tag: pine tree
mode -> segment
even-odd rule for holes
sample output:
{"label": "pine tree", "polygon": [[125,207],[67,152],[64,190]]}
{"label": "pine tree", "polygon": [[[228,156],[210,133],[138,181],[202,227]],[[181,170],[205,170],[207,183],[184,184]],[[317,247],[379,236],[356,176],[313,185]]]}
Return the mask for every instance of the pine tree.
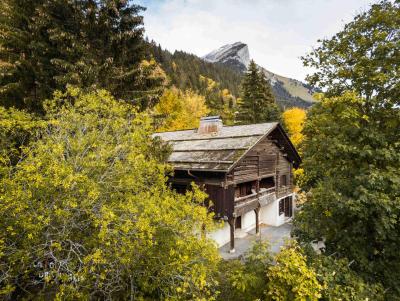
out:
{"label": "pine tree", "polygon": [[276,121],[279,119],[279,109],[276,103],[270,86],[264,74],[257,66],[253,60],[250,63],[248,71],[245,76],[242,83],[242,97],[239,106],[239,111],[237,117],[237,121],[242,124],[261,123],[261,122]]}
{"label": "pine tree", "polygon": [[259,72],[259,82],[260,80],[259,88],[261,92],[261,98],[259,104],[261,108],[260,113],[260,119],[255,122],[274,121],[278,121],[280,118],[280,110],[277,104],[270,84],[266,78],[265,74],[261,69]]}
{"label": "pine tree", "polygon": [[139,14],[144,8],[124,0],[82,0],[78,1],[66,0],[37,0],[33,1],[5,0],[0,3],[1,30],[0,45],[0,104],[22,108],[37,112],[42,111],[42,101],[50,97],[54,90],[65,88],[68,83],[85,88],[105,88],[117,97],[127,100],[137,100],[142,105],[153,101],[152,94],[161,95],[159,88],[164,79],[156,76],[158,71],[156,64],[143,64],[144,54],[143,31],[143,17]]}
{"label": "pine tree", "polygon": [[15,106],[20,108],[25,107],[35,108],[35,99],[44,97],[50,93],[47,90],[48,85],[43,85],[42,89],[38,89],[38,79],[40,72],[37,68],[38,62],[36,55],[31,47],[35,38],[29,27],[32,21],[30,16],[34,15],[36,7],[42,4],[42,0],[31,1],[17,0],[5,0],[0,2],[0,104],[8,107]]}

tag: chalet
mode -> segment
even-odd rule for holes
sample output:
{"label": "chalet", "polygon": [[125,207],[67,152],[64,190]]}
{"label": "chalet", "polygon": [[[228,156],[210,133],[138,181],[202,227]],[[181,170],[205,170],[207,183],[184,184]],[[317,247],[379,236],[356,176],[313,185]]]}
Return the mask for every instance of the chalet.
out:
{"label": "chalet", "polygon": [[257,124],[233,126],[223,126],[222,120],[217,116],[201,118],[199,129],[158,133],[154,135],[171,144],[173,150],[168,160],[174,167],[174,176],[170,179],[172,187],[179,191],[184,191],[192,181],[203,186],[212,201],[216,217],[228,221],[225,227],[210,235],[220,246],[229,242],[231,251],[234,252],[234,244],[235,232],[239,229],[246,231],[255,228],[258,234],[260,223],[276,226],[281,225],[293,215],[294,198],[293,183],[293,167],[297,168],[302,160],[280,124],[276,122]]}

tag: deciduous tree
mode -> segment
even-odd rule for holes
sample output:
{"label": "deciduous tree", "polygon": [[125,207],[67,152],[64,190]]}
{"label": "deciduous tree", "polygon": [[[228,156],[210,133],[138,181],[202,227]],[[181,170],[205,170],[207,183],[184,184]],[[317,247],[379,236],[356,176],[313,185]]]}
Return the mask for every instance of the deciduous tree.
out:
{"label": "deciduous tree", "polygon": [[205,300],[212,299],[215,294],[213,273],[218,262],[218,255],[214,245],[200,234],[204,226],[210,230],[213,224],[212,217],[203,205],[205,194],[195,187],[185,195],[180,195],[169,189],[165,178],[171,168],[162,163],[165,158],[164,148],[161,142],[150,137],[152,130],[149,118],[131,106],[115,99],[108,92],[102,91],[85,94],[77,89],[70,88],[66,93],[57,92],[54,98],[46,104],[46,118],[48,123],[41,133],[42,138],[32,142],[25,148],[18,164],[9,167],[0,179],[0,264],[0,293],[2,299],[51,299],[55,298],[67,300],[88,299],[168,299]]}
{"label": "deciduous tree", "polygon": [[399,299],[400,267],[400,259],[398,249],[400,242],[400,193],[400,180],[398,171],[400,167],[400,139],[399,80],[400,2],[384,0],[372,5],[370,9],[358,15],[332,38],[321,41],[321,45],[303,59],[305,65],[315,67],[317,71],[308,77],[310,82],[325,90],[325,94],[308,115],[304,130],[303,165],[305,174],[303,188],[308,191],[309,198],[297,216],[295,225],[300,239],[304,241],[325,240],[327,254],[335,253],[339,258],[347,258],[351,263],[351,269],[355,271],[370,283],[382,283],[386,291],[387,300]]}
{"label": "deciduous tree", "polygon": [[302,132],[304,125],[304,124],[306,117],[306,112],[305,110],[300,108],[295,107],[286,110],[283,112],[282,117],[284,125],[287,129],[288,133],[293,144],[298,148],[300,144],[303,140],[304,136]]}
{"label": "deciduous tree", "polygon": [[400,22],[400,1],[384,0],[372,5],[370,9],[357,15],[352,22],[345,25],[344,29],[329,39],[319,40],[320,45],[303,58],[304,66],[315,67],[317,71],[307,77],[311,84],[326,90],[327,96],[337,96],[348,90],[352,90],[369,102],[399,104],[400,94],[400,86],[398,80],[400,76],[400,36],[399,32]]}
{"label": "deciduous tree", "polygon": [[313,301],[319,300],[321,296],[321,288],[322,288],[317,279],[317,275],[313,269],[307,266],[306,258],[299,247],[293,242],[281,251],[275,258],[276,264],[269,267],[267,271],[268,283],[265,292],[266,300],[274,300],[278,301],[282,300],[299,301],[304,301],[308,300]]}
{"label": "deciduous tree", "polygon": [[370,300],[381,301],[385,300],[384,294],[384,290],[381,284],[377,283],[367,283],[358,273],[351,269],[352,262],[344,258],[337,259],[334,253],[330,256],[322,255],[316,255],[313,251],[308,258],[308,263],[316,272],[318,281],[320,282],[322,287],[320,300],[332,301],[339,300],[345,301],[362,300]]}
{"label": "deciduous tree", "polygon": [[266,271],[273,263],[273,256],[271,255],[268,242],[256,241],[247,253],[245,253],[241,260],[231,260],[221,262],[219,269],[220,270],[219,285],[221,292],[218,300],[235,300],[239,301],[254,300],[260,300],[264,298],[264,291],[268,282],[266,275]]}
{"label": "deciduous tree", "polygon": [[205,103],[205,98],[202,96],[197,94],[190,90],[183,92],[173,86],[172,88],[165,90],[164,94],[161,96],[160,101],[154,108],[155,118],[159,119],[158,131],[168,131],[197,128],[201,117],[205,116],[209,111]]}
{"label": "deciduous tree", "polygon": [[324,240],[328,254],[334,253],[353,261],[352,268],[365,277],[370,282],[382,282],[391,293],[399,294],[400,271],[398,246],[400,242],[399,218],[400,214],[400,177],[398,171],[400,167],[400,138],[398,130],[400,126],[400,111],[396,109],[389,110],[377,107],[371,115],[365,104],[365,99],[357,97],[354,93],[345,93],[342,97],[324,98],[310,110],[304,129],[305,137],[303,151],[304,182],[301,187],[309,192],[307,200],[296,218],[297,233],[302,241]]}

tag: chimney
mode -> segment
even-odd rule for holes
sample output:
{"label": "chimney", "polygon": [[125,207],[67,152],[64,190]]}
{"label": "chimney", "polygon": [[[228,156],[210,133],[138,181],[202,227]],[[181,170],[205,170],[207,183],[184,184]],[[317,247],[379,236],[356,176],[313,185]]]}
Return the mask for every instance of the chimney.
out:
{"label": "chimney", "polygon": [[200,134],[217,134],[219,131],[223,126],[222,120],[221,120],[220,116],[210,116],[206,117],[201,117],[199,127],[197,133]]}

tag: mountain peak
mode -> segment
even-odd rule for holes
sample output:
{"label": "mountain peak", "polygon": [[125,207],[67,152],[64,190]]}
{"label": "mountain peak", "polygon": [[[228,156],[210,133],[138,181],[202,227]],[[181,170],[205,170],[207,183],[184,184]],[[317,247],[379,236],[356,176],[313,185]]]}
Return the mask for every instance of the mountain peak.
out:
{"label": "mountain peak", "polygon": [[[314,92],[314,88],[300,81],[276,74],[260,66],[257,67],[264,73],[267,79],[269,80],[278,101],[284,106],[301,106],[303,107],[311,105],[314,100],[312,96]],[[203,57],[203,60],[213,63],[221,63],[241,73],[245,72],[250,62],[250,59],[248,47],[245,43],[239,42],[225,45],[215,50]]]}
{"label": "mountain peak", "polygon": [[203,59],[209,62],[214,63],[218,62],[232,67],[237,70],[242,72],[246,70],[249,63],[250,63],[250,59],[249,52],[247,44],[240,42],[236,42],[234,43],[225,45],[211,52],[203,57]]}

